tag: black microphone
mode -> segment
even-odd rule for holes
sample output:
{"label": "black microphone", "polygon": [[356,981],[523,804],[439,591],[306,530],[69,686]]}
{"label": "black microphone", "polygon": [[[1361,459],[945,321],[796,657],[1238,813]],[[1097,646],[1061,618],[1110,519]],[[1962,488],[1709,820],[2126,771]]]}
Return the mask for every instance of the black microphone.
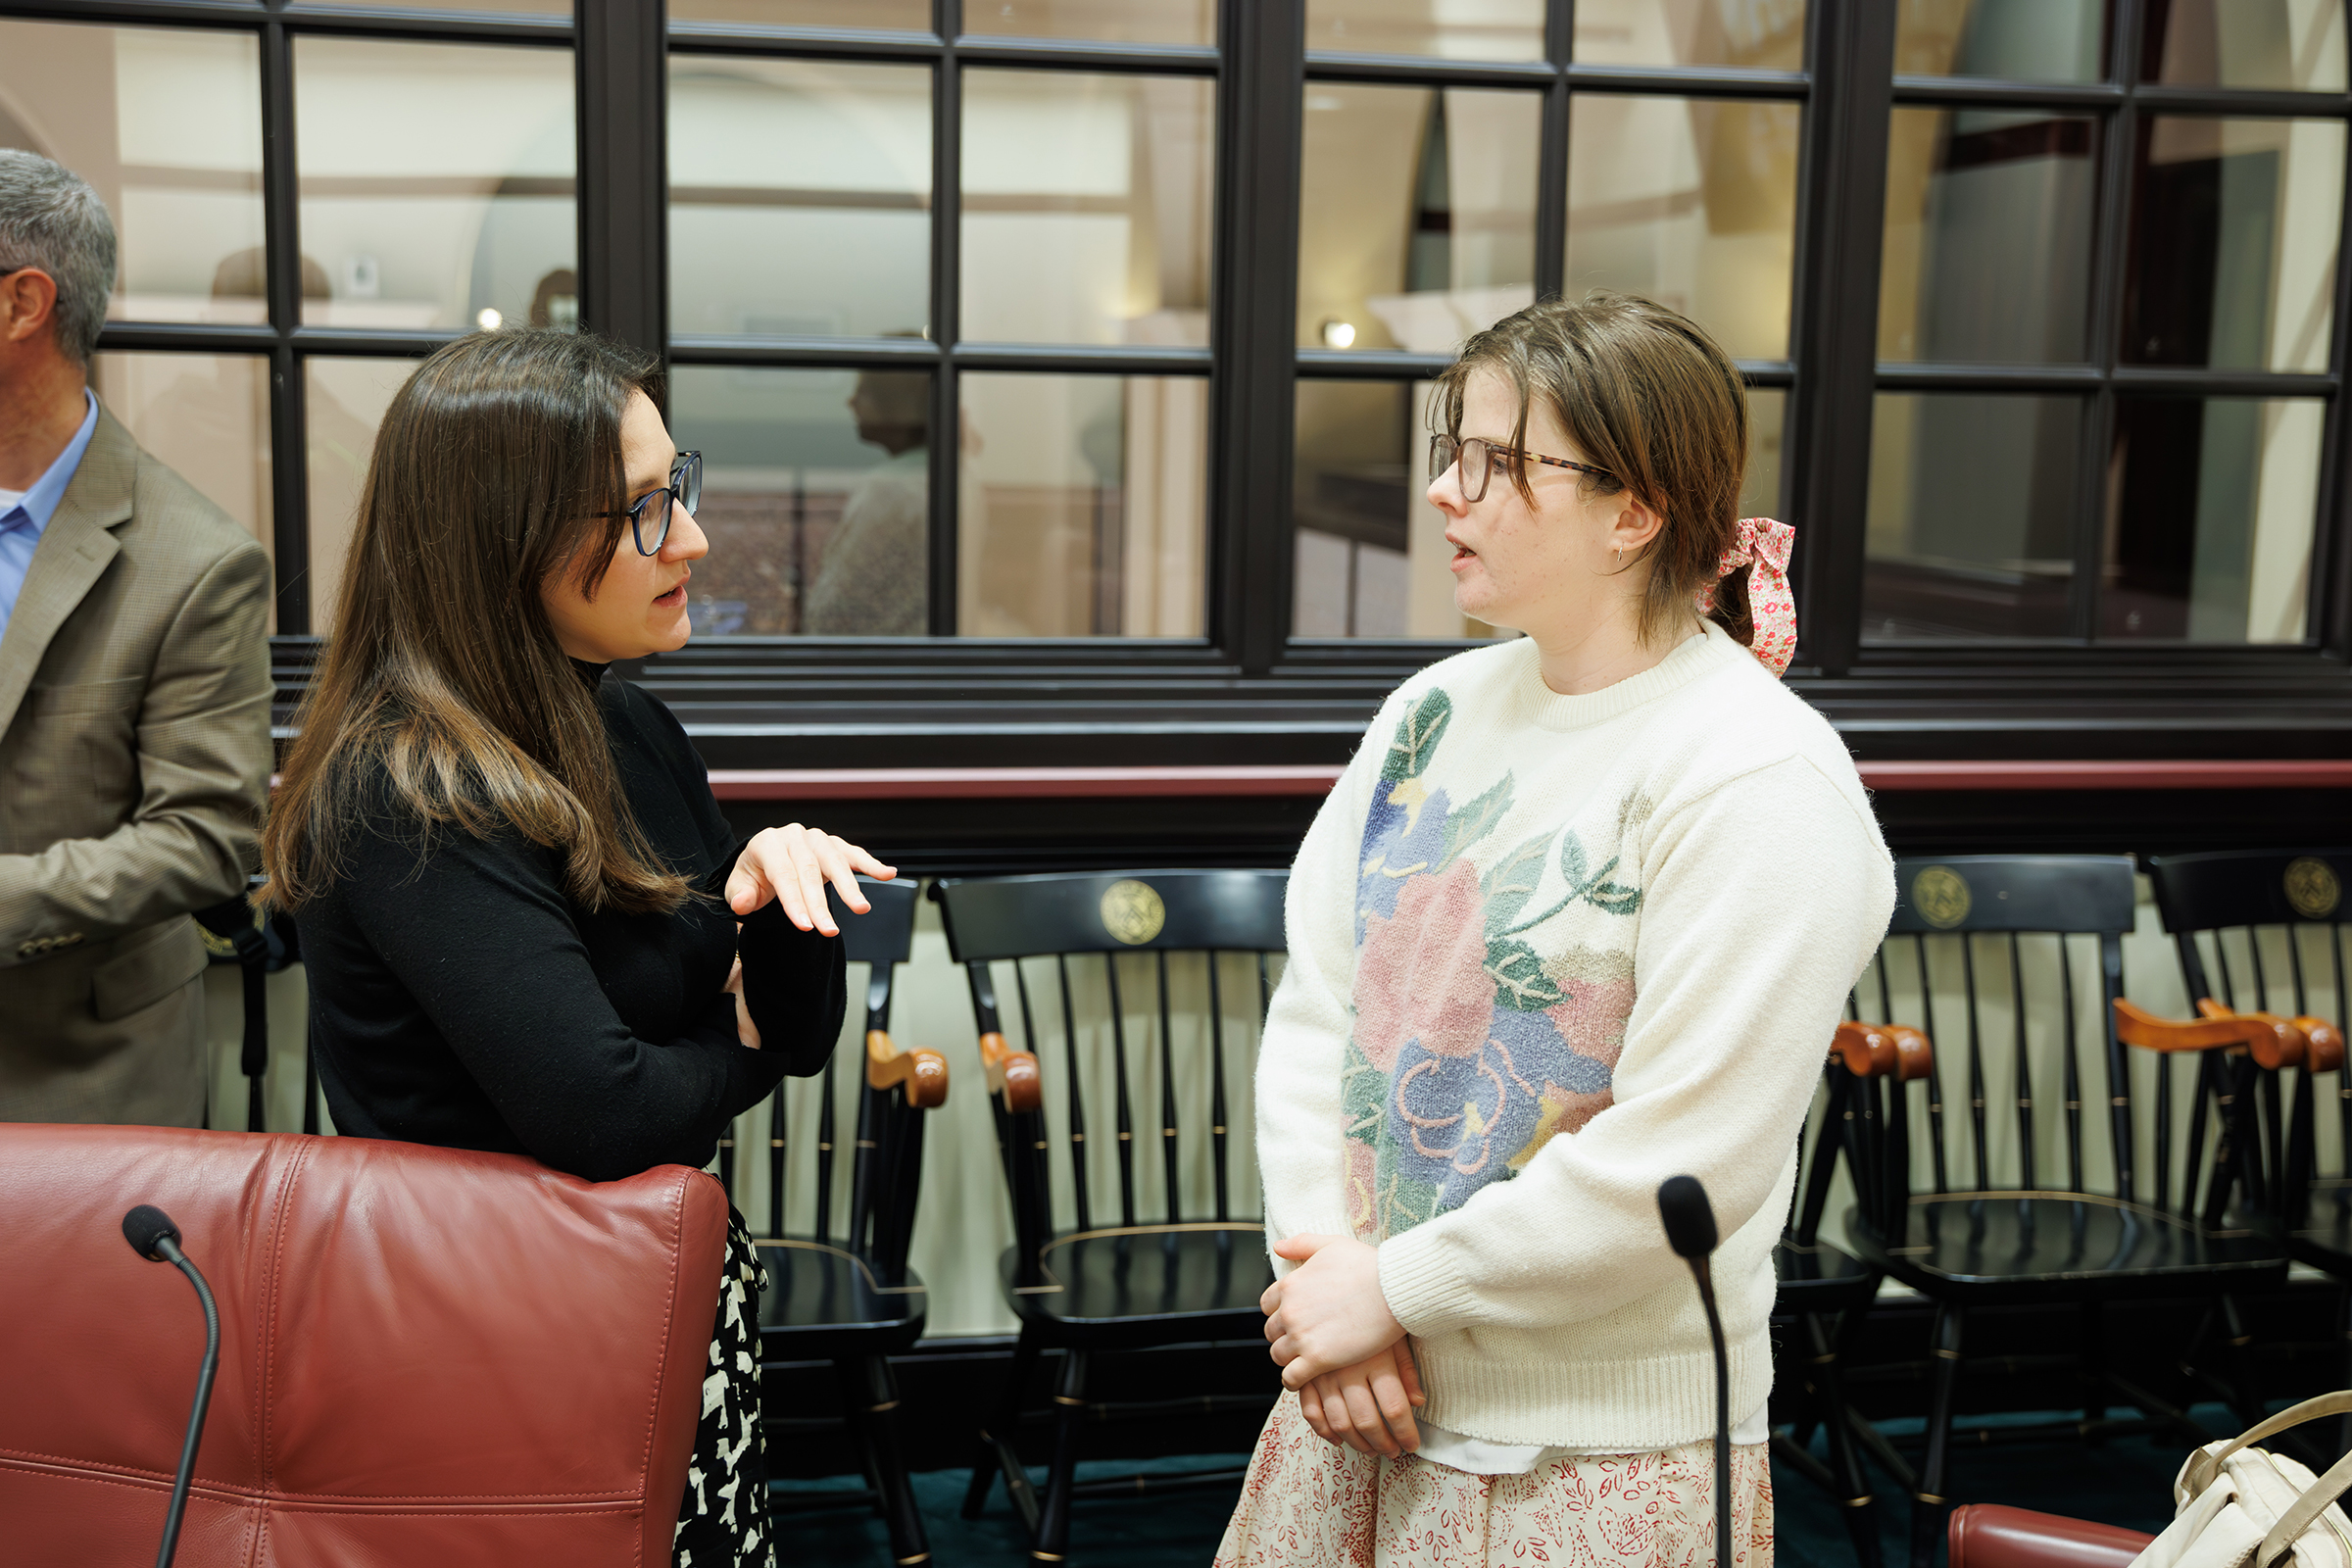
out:
{"label": "black microphone", "polygon": [[1690,1264],[1703,1303],[1712,1344],[1716,1373],[1716,1426],[1715,1482],[1717,1568],[1728,1568],[1734,1558],[1731,1544],[1732,1502],[1730,1488],[1731,1424],[1729,1414],[1728,1348],[1712,1285],[1709,1259],[1720,1236],[1703,1184],[1691,1175],[1677,1175],[1662,1183],[1656,1199],[1671,1250]]}
{"label": "black microphone", "polygon": [[123,1235],[136,1253],[149,1260],[169,1261],[187,1277],[197,1294],[206,1320],[207,1344],[157,1559],[157,1568],[169,1568],[173,1561],[188,1491],[218,1368],[220,1348],[220,1320],[215,1300],[202,1275],[180,1250],[180,1232],[168,1215],[155,1205],[140,1204],[127,1211],[122,1222]]}

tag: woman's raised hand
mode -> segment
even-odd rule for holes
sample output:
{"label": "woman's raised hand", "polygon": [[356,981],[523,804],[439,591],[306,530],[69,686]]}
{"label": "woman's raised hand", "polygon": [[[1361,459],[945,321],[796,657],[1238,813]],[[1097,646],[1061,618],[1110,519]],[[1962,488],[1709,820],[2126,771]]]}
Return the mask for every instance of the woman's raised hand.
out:
{"label": "woman's raised hand", "polygon": [[829,881],[850,909],[863,914],[871,906],[858,889],[857,874],[862,872],[879,880],[894,880],[897,871],[862,849],[836,836],[796,823],[760,831],[746,844],[727,882],[727,900],[739,919],[776,899],[793,924],[803,931],[814,929],[828,936],[839,935],[824,894]]}
{"label": "woman's raised hand", "polygon": [[1311,1381],[1351,1366],[1400,1342],[1406,1333],[1391,1311],[1380,1287],[1377,1249],[1348,1236],[1310,1234],[1288,1237],[1273,1249],[1276,1255],[1301,1265],[1269,1287],[1260,1298],[1271,1356],[1282,1368],[1285,1388],[1302,1391]]}
{"label": "woman's raised hand", "polygon": [[1407,1342],[1401,1341],[1366,1359],[1318,1378],[1298,1390],[1302,1415],[1319,1437],[1367,1454],[1391,1457],[1418,1450],[1419,1438],[1412,1412],[1426,1402]]}

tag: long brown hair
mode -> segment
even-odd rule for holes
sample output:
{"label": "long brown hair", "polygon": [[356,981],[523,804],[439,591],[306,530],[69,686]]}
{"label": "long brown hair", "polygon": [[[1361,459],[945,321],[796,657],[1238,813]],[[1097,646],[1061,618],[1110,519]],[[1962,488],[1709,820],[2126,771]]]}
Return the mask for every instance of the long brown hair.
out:
{"label": "long brown hair", "polygon": [[[1510,444],[1524,449],[1530,407],[1541,396],[1588,461],[1608,471],[1578,476],[1587,495],[1628,492],[1665,520],[1648,550],[1653,564],[1638,623],[1643,642],[1690,612],[1694,593],[1715,579],[1722,555],[1735,536],[1748,443],[1748,415],[1743,380],[1735,364],[1703,329],[1682,314],[1639,296],[1597,290],[1580,301],[1547,300],[1521,311],[1468,339],[1458,360],[1438,377],[1446,431],[1459,438],[1466,383],[1480,369],[1498,371],[1516,390],[1518,411]],[[1710,616],[1744,646],[1753,636],[1744,566],[1722,579]],[[1515,465],[1512,482],[1532,507],[1535,498],[1523,465]]]}
{"label": "long brown hair", "polygon": [[565,331],[512,329],[464,337],[429,356],[394,398],[374,442],[327,650],[302,706],[263,842],[270,901],[295,910],[332,885],[351,837],[388,804],[425,824],[484,838],[505,827],[563,854],[566,894],[581,906],[636,912],[676,908],[689,882],[661,861],[629,810],[594,695],[562,650],[541,599],[542,583],[566,570],[593,596],[625,525],[626,491],[619,426],[633,391],[659,397],[658,364],[613,342]]}

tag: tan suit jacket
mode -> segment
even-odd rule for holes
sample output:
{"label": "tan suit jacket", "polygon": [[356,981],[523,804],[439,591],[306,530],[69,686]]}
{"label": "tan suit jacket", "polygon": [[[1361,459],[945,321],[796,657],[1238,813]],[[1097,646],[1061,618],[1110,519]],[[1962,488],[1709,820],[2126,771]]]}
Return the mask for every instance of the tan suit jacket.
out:
{"label": "tan suit jacket", "polygon": [[207,958],[189,912],[238,894],[255,864],[271,759],[268,617],[271,568],[262,546],[218,508],[143,450],[103,408],[88,448],[37,545],[0,643],[0,1120],[199,1125],[207,1103],[202,977]]}

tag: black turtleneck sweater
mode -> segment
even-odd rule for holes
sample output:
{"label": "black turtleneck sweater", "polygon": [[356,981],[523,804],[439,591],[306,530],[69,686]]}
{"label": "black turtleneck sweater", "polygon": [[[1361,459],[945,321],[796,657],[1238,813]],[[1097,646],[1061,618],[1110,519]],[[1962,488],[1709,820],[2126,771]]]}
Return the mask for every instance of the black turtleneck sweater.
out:
{"label": "black turtleneck sweater", "polygon": [[328,1106],[341,1133],[440,1146],[519,1152],[591,1180],[617,1179],[662,1163],[707,1164],[725,1124],[770,1093],[784,1075],[817,1072],[837,1042],[847,1000],[841,940],[797,930],[772,902],[742,924],[747,1004],[763,1042],[757,1052],[739,1044],[732,997],[721,992],[740,941],[723,893],[738,848],[708,785],[705,766],[675,717],[659,702],[600,666],[581,664],[597,695],[630,807],[656,852],[707,893],[666,915],[587,911],[564,897],[562,856],[507,831],[484,841],[444,826],[420,853],[420,823],[392,805],[388,787],[368,791],[382,805],[350,849],[333,888],[295,916],[310,987],[312,1039]]}

